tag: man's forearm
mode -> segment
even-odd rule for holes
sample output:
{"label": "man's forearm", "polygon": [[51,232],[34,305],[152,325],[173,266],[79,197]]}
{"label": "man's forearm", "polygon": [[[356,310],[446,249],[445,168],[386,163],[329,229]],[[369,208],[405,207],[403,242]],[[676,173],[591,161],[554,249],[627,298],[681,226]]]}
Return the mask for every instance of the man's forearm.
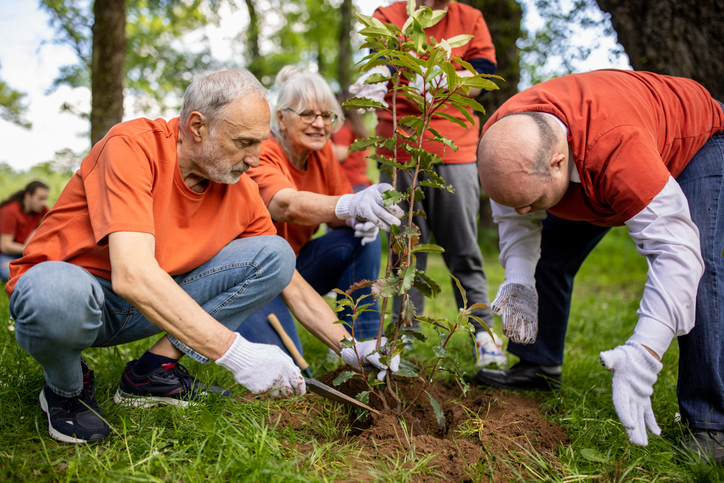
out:
{"label": "man's forearm", "polygon": [[305,191],[298,191],[290,189],[283,189],[276,193],[268,205],[269,212],[274,220],[278,222],[292,223],[305,226],[312,226],[324,223],[334,223],[340,221],[335,214],[335,208],[340,197],[324,195]]}
{"label": "man's forearm", "polygon": [[339,319],[328,304],[303,278],[296,270],[291,282],[281,293],[284,302],[300,323],[317,338],[338,353],[340,352],[339,340],[352,337],[342,324],[334,324]]}

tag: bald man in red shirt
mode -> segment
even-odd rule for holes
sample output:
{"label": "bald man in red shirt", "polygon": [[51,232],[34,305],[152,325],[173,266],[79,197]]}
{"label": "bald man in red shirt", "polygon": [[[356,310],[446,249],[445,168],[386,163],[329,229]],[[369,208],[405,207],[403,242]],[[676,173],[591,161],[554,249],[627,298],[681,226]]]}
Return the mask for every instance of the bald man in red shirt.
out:
{"label": "bald man in red shirt", "polygon": [[724,295],[719,287],[724,283],[724,221],[722,199],[724,164],[724,116],[721,103],[713,99],[705,88],[692,80],[632,71],[604,70],[553,79],[530,88],[509,99],[485,125],[478,153],[480,180],[493,202],[493,212],[500,231],[501,262],[507,273],[491,309],[503,317],[504,332],[512,339],[507,350],[522,359],[508,371],[480,370],[475,378],[483,384],[499,388],[541,390],[558,387],[574,277],[585,258],[612,226],[626,226],[639,251],[650,265],[633,335],[624,344],[600,354],[601,363],[612,372],[613,405],[633,444],[648,444],[647,428],[660,435],[649,398],[662,365],[660,359],[674,338],[678,338],[680,353],[678,393],[681,418],[691,431],[682,442],[682,447],[724,462],[724,350]]}

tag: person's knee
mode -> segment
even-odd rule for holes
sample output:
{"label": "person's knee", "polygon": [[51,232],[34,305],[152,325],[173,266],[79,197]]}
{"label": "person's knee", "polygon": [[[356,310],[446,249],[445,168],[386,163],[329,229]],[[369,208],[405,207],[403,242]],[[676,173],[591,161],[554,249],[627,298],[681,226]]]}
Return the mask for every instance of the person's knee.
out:
{"label": "person's knee", "polygon": [[278,236],[269,236],[265,243],[264,256],[265,260],[264,263],[273,273],[273,277],[280,282],[283,288],[287,286],[291,280],[295,269],[296,261],[295,253],[287,241]]}
{"label": "person's knee", "polygon": [[87,327],[88,318],[97,319],[93,325],[97,325],[101,318],[102,291],[95,287],[90,276],[79,268],[62,262],[45,262],[32,268],[19,279],[10,301],[10,311],[16,323],[17,337],[20,339],[31,334],[41,334],[45,337],[51,338],[60,342],[69,339],[75,340],[81,330]]}

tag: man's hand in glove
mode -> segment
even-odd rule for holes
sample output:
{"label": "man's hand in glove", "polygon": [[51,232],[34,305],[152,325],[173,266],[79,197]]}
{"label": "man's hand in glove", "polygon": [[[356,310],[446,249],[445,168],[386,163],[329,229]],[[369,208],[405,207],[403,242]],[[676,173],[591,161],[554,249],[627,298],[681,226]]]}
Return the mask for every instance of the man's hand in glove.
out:
{"label": "man's hand in glove", "polygon": [[235,340],[225,354],[216,361],[217,365],[224,367],[232,373],[236,381],[254,394],[269,393],[273,395],[281,394],[286,396],[294,394],[299,395],[305,394],[306,389],[304,379],[299,368],[294,363],[279,347],[273,345],[253,343],[236,334]]}
{"label": "man's hand in glove", "polygon": [[[368,372],[375,368],[379,371],[377,376],[380,381],[384,380],[386,374],[388,369],[394,373],[399,370],[400,359],[399,355],[395,356],[390,362],[390,367],[380,362],[381,355],[376,350],[376,339],[355,343],[356,353],[354,348],[343,348],[341,352],[341,356],[344,362],[357,369]],[[382,346],[386,343],[387,339],[382,336],[380,346]],[[361,368],[357,357],[357,353],[362,363]]]}
{"label": "man's hand in glove", "polygon": [[381,82],[370,84],[364,83],[372,74],[380,74],[386,77],[390,77],[390,70],[384,66],[377,66],[362,74],[358,80],[349,87],[349,92],[359,98],[368,98],[374,101],[382,103],[384,107],[388,107],[387,103],[384,99],[388,91],[387,86],[387,82]]}
{"label": "man's hand in glove", "polygon": [[351,218],[364,222],[368,221],[372,223],[382,230],[389,231],[392,225],[400,225],[400,220],[404,215],[404,211],[395,205],[385,206],[381,194],[386,191],[393,190],[392,186],[386,183],[375,184],[357,193],[343,195],[339,200],[335,208],[335,214],[339,219],[344,220]]}
{"label": "man's hand in glove", "polygon": [[497,295],[491,306],[492,313],[502,316],[503,330],[504,335],[514,342],[522,344],[532,344],[536,340],[538,328],[538,295],[534,286],[512,282],[505,282],[499,287]]}
{"label": "man's hand in glove", "polygon": [[653,411],[650,398],[653,392],[653,386],[663,365],[641,344],[629,341],[624,345],[600,353],[600,361],[604,368],[613,373],[612,382],[613,403],[617,414],[626,431],[629,440],[634,444],[641,446],[647,446],[648,442],[646,427],[655,435],[661,435],[661,430],[656,421]]}
{"label": "man's hand in glove", "polygon": [[347,218],[346,223],[349,227],[354,229],[354,236],[358,238],[362,238],[361,242],[362,246],[372,242],[377,238],[380,229],[373,223],[369,221],[365,222],[358,221],[353,218]]}

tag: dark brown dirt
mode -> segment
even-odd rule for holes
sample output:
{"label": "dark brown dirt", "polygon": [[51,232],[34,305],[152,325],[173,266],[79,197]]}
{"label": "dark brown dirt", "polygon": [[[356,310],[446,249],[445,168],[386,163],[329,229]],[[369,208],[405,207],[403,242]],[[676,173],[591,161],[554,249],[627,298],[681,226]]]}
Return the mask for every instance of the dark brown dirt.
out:
{"label": "dark brown dirt", "polygon": [[[408,431],[407,437],[395,409],[384,409],[381,399],[371,394],[369,405],[381,411],[380,415],[371,414],[365,422],[357,421],[354,411],[350,410],[350,434],[368,454],[360,455],[359,468],[353,462],[349,462],[354,471],[354,481],[364,481],[365,466],[369,466],[371,460],[384,456],[402,460],[413,451],[417,459],[435,454],[427,466],[434,466],[438,476],[427,475],[415,480],[422,482],[453,481],[457,482],[472,481],[470,467],[482,461],[487,473],[482,481],[501,482],[508,481],[513,476],[510,464],[498,464],[512,453],[534,452],[548,460],[556,460],[553,456],[557,445],[567,443],[564,428],[545,419],[541,413],[538,400],[505,392],[487,392],[479,388],[472,388],[463,398],[461,388],[437,381],[426,389],[442,407],[445,418],[444,429],[439,426],[426,393],[422,393],[401,416]],[[313,406],[306,414],[298,417],[288,411],[271,416],[283,426],[298,429],[309,424],[309,418],[320,417]],[[342,392],[352,396],[367,389],[366,383],[359,378],[354,378],[336,388]],[[403,401],[411,402],[424,386],[420,378],[413,385],[399,386]],[[341,368],[317,379],[331,386],[334,379],[341,371],[350,368]],[[387,395],[388,403],[394,401]],[[480,476],[479,468],[474,474]]]}

